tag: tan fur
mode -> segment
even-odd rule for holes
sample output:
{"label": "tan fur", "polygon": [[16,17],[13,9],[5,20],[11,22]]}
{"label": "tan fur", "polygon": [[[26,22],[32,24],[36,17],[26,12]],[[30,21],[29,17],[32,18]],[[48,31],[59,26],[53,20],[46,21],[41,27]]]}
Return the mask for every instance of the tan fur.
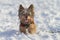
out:
{"label": "tan fur", "polygon": [[35,24],[31,24],[29,28],[28,29],[29,33],[33,34],[36,33],[36,28]]}

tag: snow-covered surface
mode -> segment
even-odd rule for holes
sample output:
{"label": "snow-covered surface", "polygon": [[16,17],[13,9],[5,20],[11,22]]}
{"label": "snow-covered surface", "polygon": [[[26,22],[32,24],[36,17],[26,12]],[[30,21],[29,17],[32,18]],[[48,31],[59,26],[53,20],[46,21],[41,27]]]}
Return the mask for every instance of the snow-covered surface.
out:
{"label": "snow-covered surface", "polygon": [[[0,40],[60,40],[60,0],[0,0]],[[18,9],[20,4],[21,4],[26,8],[27,6],[28,8],[30,4],[33,4],[34,6],[35,16],[34,20],[35,18],[35,22],[37,27],[37,33],[33,35],[29,34],[26,35],[22,33],[23,34],[19,33],[19,24],[18,13]]]}

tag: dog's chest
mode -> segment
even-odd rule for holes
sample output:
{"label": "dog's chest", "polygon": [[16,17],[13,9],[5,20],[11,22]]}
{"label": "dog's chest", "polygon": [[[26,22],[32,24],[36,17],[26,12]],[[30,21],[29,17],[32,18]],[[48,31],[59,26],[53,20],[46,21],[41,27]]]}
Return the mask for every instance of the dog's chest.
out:
{"label": "dog's chest", "polygon": [[20,24],[21,27],[25,27],[28,28],[29,26],[29,24]]}

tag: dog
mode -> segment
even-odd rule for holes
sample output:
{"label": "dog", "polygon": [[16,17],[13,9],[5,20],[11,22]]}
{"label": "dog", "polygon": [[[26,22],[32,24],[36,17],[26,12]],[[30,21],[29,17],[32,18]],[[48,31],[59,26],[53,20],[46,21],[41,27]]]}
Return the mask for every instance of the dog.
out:
{"label": "dog", "polygon": [[28,8],[25,8],[20,4],[18,12],[20,12],[18,14],[20,22],[19,31],[22,33],[27,34],[26,28],[27,30],[28,28],[28,33],[32,34],[36,33],[36,26],[34,22],[34,7],[32,3]]}

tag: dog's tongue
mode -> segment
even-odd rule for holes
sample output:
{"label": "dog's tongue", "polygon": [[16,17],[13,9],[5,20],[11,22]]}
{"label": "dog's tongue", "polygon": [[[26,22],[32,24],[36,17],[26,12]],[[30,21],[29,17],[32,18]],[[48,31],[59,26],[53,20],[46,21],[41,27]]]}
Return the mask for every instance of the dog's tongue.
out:
{"label": "dog's tongue", "polygon": [[26,24],[28,21],[29,20],[25,20]]}

